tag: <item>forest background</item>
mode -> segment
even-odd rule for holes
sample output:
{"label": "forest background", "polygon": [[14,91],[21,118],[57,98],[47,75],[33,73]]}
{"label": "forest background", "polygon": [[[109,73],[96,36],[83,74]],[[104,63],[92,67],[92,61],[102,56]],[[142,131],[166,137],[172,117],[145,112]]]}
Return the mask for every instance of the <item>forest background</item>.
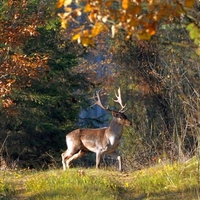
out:
{"label": "forest background", "polygon": [[[104,88],[106,103],[113,106],[112,98],[116,89],[120,86],[123,94],[123,99],[127,104],[128,109],[127,114],[133,121],[133,126],[125,130],[123,142],[120,148],[124,161],[124,168],[128,170],[139,169],[160,162],[171,161],[184,161],[195,155],[199,158],[200,132],[200,111],[199,86],[200,74],[199,57],[200,37],[199,20],[200,1],[194,1],[127,1],[104,1],[86,2],[78,1],[74,3],[68,0],[55,2],[55,0],[6,0],[0,3],[0,115],[0,168],[36,168],[61,167],[60,153],[65,150],[65,135],[80,125],[79,115],[82,109],[86,109],[90,106],[94,92],[100,88]],[[83,127],[93,127],[95,122],[102,123],[101,116],[96,119],[88,117],[81,119]],[[81,163],[91,167],[93,160],[89,157],[83,159]]]}

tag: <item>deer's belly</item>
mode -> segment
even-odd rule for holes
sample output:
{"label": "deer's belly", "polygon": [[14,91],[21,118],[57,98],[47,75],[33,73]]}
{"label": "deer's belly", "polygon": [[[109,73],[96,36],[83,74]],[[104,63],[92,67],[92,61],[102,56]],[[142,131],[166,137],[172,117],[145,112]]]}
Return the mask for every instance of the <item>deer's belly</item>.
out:
{"label": "deer's belly", "polygon": [[99,150],[99,149],[103,148],[98,144],[99,143],[92,140],[85,140],[83,141],[82,142],[84,147],[88,150],[92,152],[98,152]]}

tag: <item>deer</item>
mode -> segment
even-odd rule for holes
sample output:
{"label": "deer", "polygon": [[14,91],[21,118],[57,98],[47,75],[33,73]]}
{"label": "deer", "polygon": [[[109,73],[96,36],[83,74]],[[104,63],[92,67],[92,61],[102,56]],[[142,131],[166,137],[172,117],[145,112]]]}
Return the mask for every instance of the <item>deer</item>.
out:
{"label": "deer", "polygon": [[70,164],[75,160],[83,156],[88,152],[92,152],[96,153],[96,168],[100,168],[100,161],[103,154],[109,155],[113,158],[118,160],[119,166],[119,171],[122,171],[122,159],[119,153],[118,149],[123,133],[123,126],[131,126],[132,122],[128,119],[126,115],[124,114],[126,105],[127,104],[123,105],[122,101],[120,87],[118,90],[118,96],[115,92],[116,99],[117,98],[114,102],[119,103],[122,108],[118,111],[110,109],[109,106],[105,107],[102,103],[100,92],[102,90],[96,91],[95,103],[93,104],[99,106],[103,109],[109,111],[112,115],[112,119],[108,127],[91,129],[91,128],[87,129],[83,129],[79,128],[71,132],[66,135],[66,140],[67,150],[63,153],[61,155],[63,167],[63,170],[66,170],[66,168],[70,168]]}

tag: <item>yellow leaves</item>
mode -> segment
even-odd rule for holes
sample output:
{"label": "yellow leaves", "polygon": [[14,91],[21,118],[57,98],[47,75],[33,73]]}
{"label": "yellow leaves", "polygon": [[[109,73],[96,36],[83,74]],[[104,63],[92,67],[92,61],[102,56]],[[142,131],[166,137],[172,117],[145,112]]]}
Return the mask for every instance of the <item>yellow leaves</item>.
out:
{"label": "yellow leaves", "polygon": [[73,41],[78,40],[76,41],[80,41],[81,35],[81,33],[77,33],[79,34],[75,34],[72,38]]}
{"label": "yellow leaves", "polygon": [[130,2],[130,0],[122,0],[122,7],[125,11],[129,6]]}
{"label": "yellow leaves", "polygon": [[60,7],[65,6],[66,7],[72,3],[72,0],[58,0],[56,7],[57,8],[62,8]]}
{"label": "yellow leaves", "polygon": [[129,187],[129,183],[127,182],[125,182],[125,187],[128,188]]}
{"label": "yellow leaves", "polygon": [[69,26],[67,26],[67,21],[65,19],[61,19],[61,28],[65,29]]}
{"label": "yellow leaves", "polygon": [[[152,36],[156,34],[156,26],[161,22],[171,23],[175,19],[180,18],[182,11],[180,3],[173,3],[169,1],[147,0],[122,0],[120,1],[116,0],[101,1],[103,0],[89,1],[79,1],[81,2],[85,2],[85,4],[77,4],[76,8],[69,6],[72,2],[72,0],[58,0],[57,8],[64,7],[64,13],[61,13],[61,28],[67,28],[67,24],[74,23],[80,24],[81,30],[74,31],[72,27],[73,33],[72,40],[77,41],[85,46],[92,45],[94,44],[94,38],[98,36],[101,32],[105,31],[109,31],[109,32],[113,38],[121,29],[126,33],[127,39],[132,37],[134,35],[141,40],[150,40]],[[183,0],[183,6],[187,8],[191,8],[195,5],[195,0]],[[199,41],[194,30],[194,29],[189,31],[192,37],[194,37],[195,41]],[[88,32],[82,31],[88,29]],[[81,18],[76,19],[79,15]]]}
{"label": "yellow leaves", "polygon": [[92,29],[91,33],[92,37],[94,37],[98,35],[102,32],[106,30],[106,26],[102,23],[100,22],[96,22]]}
{"label": "yellow leaves", "polygon": [[142,33],[138,33],[137,36],[139,40],[150,40],[151,38],[151,37],[150,33],[146,32],[140,32]]}
{"label": "yellow leaves", "polygon": [[[99,35],[99,34],[102,30],[102,29],[101,25],[99,25],[93,27],[91,33],[93,37],[94,35],[94,37],[98,35]],[[98,24],[98,22],[96,23]]]}
{"label": "yellow leaves", "polygon": [[92,12],[91,12],[88,17],[90,21],[90,22],[94,23],[96,18],[96,13]]}
{"label": "yellow leaves", "polygon": [[61,8],[64,4],[65,0],[58,0],[56,7],[57,8]]}
{"label": "yellow leaves", "polygon": [[93,46],[94,44],[94,40],[88,37],[83,37],[81,41],[82,45],[86,47],[90,45]]}
{"label": "yellow leaves", "polygon": [[146,26],[143,31],[140,31],[137,35],[138,39],[141,40],[150,40],[152,36],[156,34],[155,24],[151,24],[153,25],[146,25]]}
{"label": "yellow leaves", "polygon": [[77,32],[72,38],[73,41],[76,41],[86,47],[90,45],[93,46],[94,44],[94,37],[95,37],[101,33],[102,32],[106,30],[106,26],[102,23],[100,22],[96,22],[92,29],[90,30],[87,29],[81,32],[80,33],[80,29],[77,29],[78,34]]}
{"label": "yellow leaves", "polygon": [[194,6],[195,0],[185,0],[185,2],[184,6],[188,8],[192,8]]}
{"label": "yellow leaves", "polygon": [[[65,0],[64,3],[65,8],[66,7],[72,3],[72,0]],[[61,1],[62,1],[63,0],[61,0]]]}
{"label": "yellow leaves", "polygon": [[94,7],[94,6],[89,3],[87,4],[86,5],[84,9],[84,12],[89,12],[93,11]]}
{"label": "yellow leaves", "polygon": [[73,41],[77,41],[77,42],[82,44],[82,45],[86,47],[90,45],[92,45],[93,47],[94,43],[94,42],[92,38],[90,37],[89,32],[88,30],[84,30],[83,32],[80,32],[74,35],[72,38]]}

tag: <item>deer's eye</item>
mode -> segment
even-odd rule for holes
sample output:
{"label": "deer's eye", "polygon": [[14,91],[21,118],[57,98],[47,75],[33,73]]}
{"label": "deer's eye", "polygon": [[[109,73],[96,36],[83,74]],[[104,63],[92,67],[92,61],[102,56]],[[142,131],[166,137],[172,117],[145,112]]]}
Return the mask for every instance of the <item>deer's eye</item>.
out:
{"label": "deer's eye", "polygon": [[122,119],[124,118],[120,115],[118,115],[118,118]]}
{"label": "deer's eye", "polygon": [[117,118],[119,118],[120,117],[118,113],[116,113],[115,116]]}

